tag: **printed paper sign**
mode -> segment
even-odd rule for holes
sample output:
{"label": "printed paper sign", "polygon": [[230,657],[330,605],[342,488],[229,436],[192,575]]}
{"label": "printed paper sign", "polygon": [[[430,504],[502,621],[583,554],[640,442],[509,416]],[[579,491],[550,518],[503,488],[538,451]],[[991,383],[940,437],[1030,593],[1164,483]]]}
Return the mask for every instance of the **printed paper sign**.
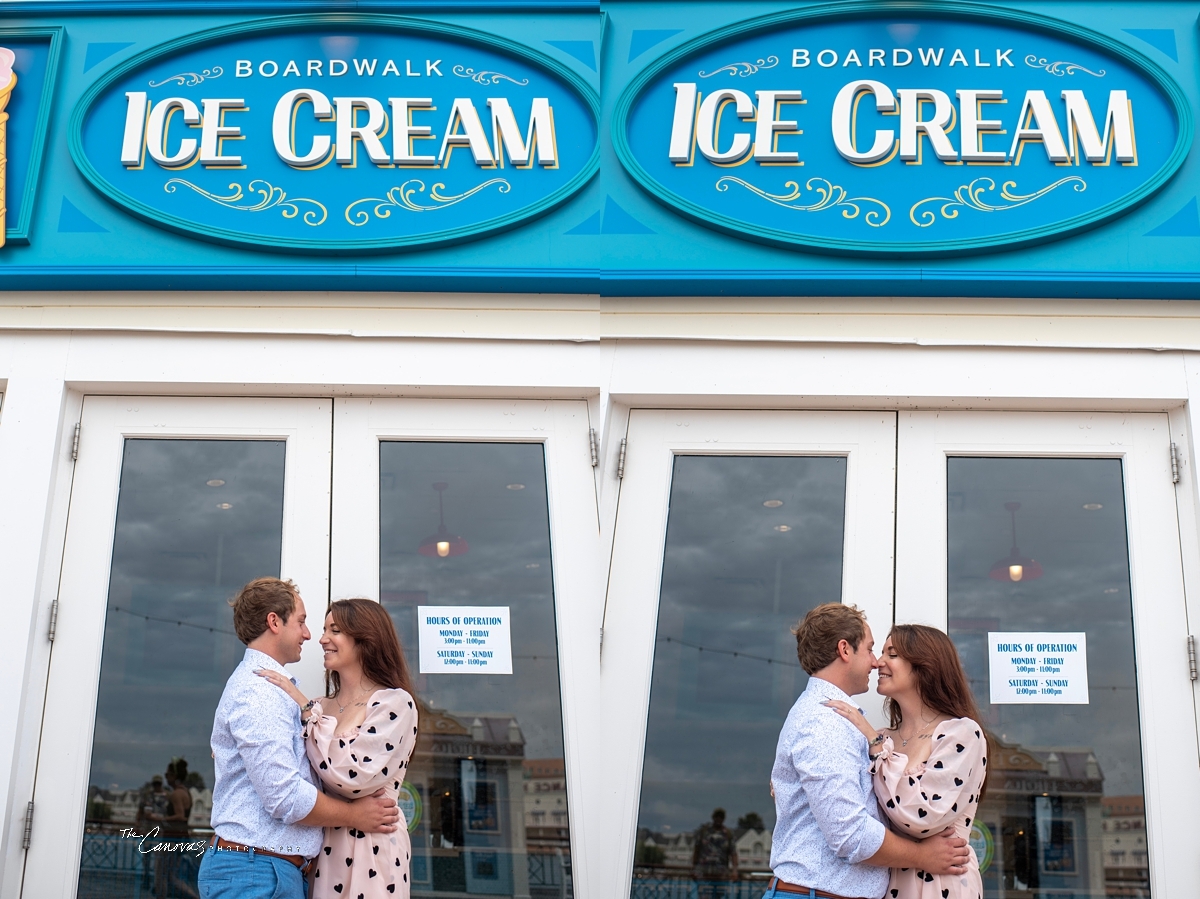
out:
{"label": "printed paper sign", "polygon": [[419,671],[423,673],[512,674],[512,662],[509,606],[418,606]]}
{"label": "printed paper sign", "polygon": [[992,704],[1089,704],[1086,650],[1086,634],[1081,632],[989,632],[990,689]]}

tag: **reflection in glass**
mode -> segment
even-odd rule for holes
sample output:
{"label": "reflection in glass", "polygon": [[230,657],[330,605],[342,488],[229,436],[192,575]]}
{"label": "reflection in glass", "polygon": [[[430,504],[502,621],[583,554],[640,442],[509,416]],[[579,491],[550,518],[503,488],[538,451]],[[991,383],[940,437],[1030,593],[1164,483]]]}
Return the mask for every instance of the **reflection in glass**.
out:
{"label": "reflection in glass", "polygon": [[[161,840],[192,841],[208,838],[213,766],[209,744],[214,712],[227,679],[245,650],[234,633],[228,599],[246,580],[280,572],[285,444],[277,441],[128,439],[125,444],[112,557],[78,897],[195,897],[199,855],[149,850]],[[133,835],[150,835],[144,842]]]}
{"label": "reflection in glass", "polygon": [[380,453],[380,598],[391,615],[414,668],[418,668],[417,606],[508,606],[511,618],[512,674],[415,674],[415,689],[421,704],[420,735],[402,793],[413,846],[413,896],[442,894],[563,899],[572,895],[562,719],[544,458],[541,444],[382,442]]}
{"label": "reflection in glass", "polygon": [[706,899],[759,899],[768,876],[775,806],[769,794],[769,778],[780,726],[808,679],[798,662],[791,627],[818,603],[840,600],[846,476],[845,458],[680,456],[675,459],[664,559],[635,856],[633,899],[684,896]]}
{"label": "reflection in glass", "polygon": [[[1126,526],[1121,461],[1106,459],[1036,459],[952,458],[948,460],[949,632],[959,649],[984,716],[991,746],[989,788],[971,836],[983,870],[986,896],[1146,897],[1150,895]],[[1089,696],[1088,705],[990,704],[988,632],[1086,632]],[[1012,553],[1014,520],[1022,559],[1036,562],[1011,571],[997,561]]]}

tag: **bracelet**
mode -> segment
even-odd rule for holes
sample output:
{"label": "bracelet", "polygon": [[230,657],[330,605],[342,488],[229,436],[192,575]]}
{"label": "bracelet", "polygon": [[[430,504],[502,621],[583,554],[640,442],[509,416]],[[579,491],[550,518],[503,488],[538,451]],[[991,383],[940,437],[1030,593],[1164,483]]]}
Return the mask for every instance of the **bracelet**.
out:
{"label": "bracelet", "polygon": [[883,734],[877,733],[875,737],[868,742],[868,748],[880,745],[884,742],[885,738]]}
{"label": "bracelet", "polygon": [[301,707],[300,711],[302,716],[305,712],[311,713],[314,708],[318,703],[318,700],[314,699],[309,699],[308,703]]}

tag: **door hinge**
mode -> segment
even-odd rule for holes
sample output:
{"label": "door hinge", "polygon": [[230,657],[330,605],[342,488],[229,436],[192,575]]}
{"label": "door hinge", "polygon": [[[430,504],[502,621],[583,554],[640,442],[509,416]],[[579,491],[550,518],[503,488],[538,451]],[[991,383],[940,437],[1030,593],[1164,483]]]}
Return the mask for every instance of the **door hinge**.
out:
{"label": "door hinge", "polygon": [[27,805],[22,843],[22,848],[27,851],[30,847],[31,843],[32,824],[34,809],[34,801],[30,800]]}
{"label": "door hinge", "polygon": [[617,472],[618,479],[623,479],[626,461],[627,445],[627,438],[622,438],[620,444]]}
{"label": "door hinge", "polygon": [[589,428],[589,442],[591,465],[594,468],[598,466],[599,460],[599,453],[598,440],[595,428]]}
{"label": "door hinge", "polygon": [[74,432],[72,444],[71,457],[72,461],[77,461],[78,459],[80,441],[81,427],[81,423],[77,422],[74,427]]}
{"label": "door hinge", "polygon": [[1194,682],[1198,680],[1197,660],[1196,643],[1194,635],[1189,635],[1187,639],[1189,666],[1190,680]]}
{"label": "door hinge", "polygon": [[57,622],[59,610],[59,599],[54,599],[51,604],[49,625],[48,632],[48,638],[49,642],[54,642],[56,634]]}
{"label": "door hinge", "polygon": [[1179,456],[1177,444],[1173,442],[1170,445],[1170,452],[1171,474],[1173,484],[1178,484],[1180,479],[1179,470]]}

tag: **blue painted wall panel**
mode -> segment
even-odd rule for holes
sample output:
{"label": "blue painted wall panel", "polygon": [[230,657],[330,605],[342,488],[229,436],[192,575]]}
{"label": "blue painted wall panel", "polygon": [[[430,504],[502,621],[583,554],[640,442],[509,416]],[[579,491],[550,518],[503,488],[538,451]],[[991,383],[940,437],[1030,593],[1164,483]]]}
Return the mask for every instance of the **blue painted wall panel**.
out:
{"label": "blue painted wall panel", "polygon": [[[605,239],[602,292],[615,295],[664,294],[736,295],[740,294],[1121,297],[1200,298],[1200,238],[1181,236],[1146,236],[1174,218],[1200,190],[1200,165],[1193,150],[1168,185],[1144,205],[1106,225],[1074,236],[1018,250],[942,260],[852,259],[781,249],[734,238],[686,220],[649,197],[626,172],[609,144],[601,163],[605,192],[656,235]],[[1197,3],[1015,3],[1010,7],[1074,22],[1123,42],[1153,60],[1175,80],[1194,111],[1200,94],[1197,83]],[[664,15],[664,4],[606,2],[610,32],[603,64],[604,133],[611,131],[614,97],[660,54],[731,22],[730,6],[720,3],[669,4],[673,18]],[[682,32],[630,62],[627,58],[635,33],[669,21],[688,25]],[[1124,30],[1131,27],[1172,29],[1177,37],[1178,60]],[[736,4],[737,21],[804,5],[748,2]]]}
{"label": "blue painted wall panel", "polygon": [[[631,2],[603,2],[603,34],[599,8],[565,4],[539,8],[483,3],[414,8],[413,14],[500,35],[555,59],[600,92],[600,174],[567,201],[542,217],[514,224],[507,231],[456,245],[372,255],[287,255],[190,239],[137,219],[99,194],[80,174],[68,150],[68,118],[80,96],[109,71],[149,47],[183,35],[262,16],[278,6],[159,5],[160,12],[139,4],[90,4],[85,13],[66,4],[6,4],[0,28],[63,26],[66,36],[28,244],[0,247],[0,289],[137,288],[572,291],[610,294],[1044,296],[1200,298],[1200,225],[1194,201],[1200,194],[1200,165],[1193,150],[1169,182],[1140,206],[1091,230],[1028,247],[949,258],[883,258],[837,255],[769,244],[706,227],[654,199],[628,173],[611,144],[614,106],[630,81],[680,45],[737,21],[817,4],[748,2]],[[1150,60],[1175,82],[1193,111],[1200,107],[1199,0],[1183,2],[1023,2],[992,5],[1054,17],[1098,32]],[[101,58],[97,46],[126,44]],[[596,70],[582,47],[592,43]]]}

